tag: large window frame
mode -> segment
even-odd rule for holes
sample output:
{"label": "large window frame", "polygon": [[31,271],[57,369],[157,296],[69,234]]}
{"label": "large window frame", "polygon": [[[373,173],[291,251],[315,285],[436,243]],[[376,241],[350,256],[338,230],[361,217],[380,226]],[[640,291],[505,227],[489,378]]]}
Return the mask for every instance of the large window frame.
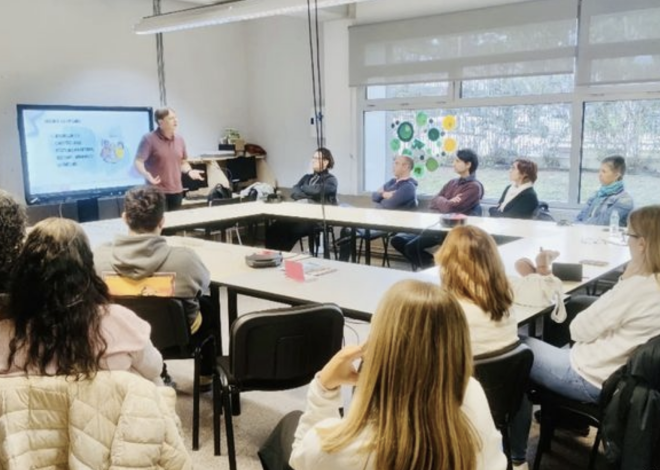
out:
{"label": "large window frame", "polygon": [[[365,113],[372,111],[408,111],[420,109],[442,108],[447,110],[489,106],[524,105],[567,103],[572,106],[571,121],[571,146],[568,182],[569,193],[566,202],[552,202],[554,207],[576,209],[586,201],[579,201],[581,178],[581,162],[584,127],[584,110],[586,105],[591,102],[642,100],[660,100],[660,83],[633,84],[614,86],[575,86],[573,93],[564,93],[537,95],[466,98],[460,96],[461,80],[448,82],[448,93],[444,96],[377,99],[367,99],[367,87],[356,87],[357,136],[360,161],[359,188],[361,192],[365,192],[365,154],[364,121]],[[497,203],[495,199],[486,199],[485,203]]]}

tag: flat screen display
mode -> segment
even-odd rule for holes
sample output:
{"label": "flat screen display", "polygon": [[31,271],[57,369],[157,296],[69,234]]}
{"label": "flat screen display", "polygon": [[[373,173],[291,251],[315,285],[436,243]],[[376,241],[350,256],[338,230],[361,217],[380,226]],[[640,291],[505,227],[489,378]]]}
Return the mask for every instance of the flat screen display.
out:
{"label": "flat screen display", "polygon": [[122,195],[127,189],[144,183],[144,178],[138,173],[133,164],[137,148],[143,135],[153,130],[153,118],[152,109],[148,107],[110,107],[18,104],[17,114],[26,202],[31,205],[70,200],[91,199],[105,196]]}

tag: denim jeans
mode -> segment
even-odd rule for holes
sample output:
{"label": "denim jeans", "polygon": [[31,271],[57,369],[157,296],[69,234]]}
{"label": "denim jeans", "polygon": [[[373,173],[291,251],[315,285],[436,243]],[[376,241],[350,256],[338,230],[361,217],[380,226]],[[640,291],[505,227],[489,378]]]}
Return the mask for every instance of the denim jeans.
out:
{"label": "denim jeans", "polygon": [[[522,339],[534,353],[534,361],[530,376],[532,382],[566,397],[580,401],[594,403],[598,402],[601,390],[584,379],[570,366],[570,348],[558,348],[535,338]],[[526,461],[527,443],[531,425],[532,405],[525,395],[520,409],[513,418],[510,431],[511,447],[511,454],[514,461]]]}

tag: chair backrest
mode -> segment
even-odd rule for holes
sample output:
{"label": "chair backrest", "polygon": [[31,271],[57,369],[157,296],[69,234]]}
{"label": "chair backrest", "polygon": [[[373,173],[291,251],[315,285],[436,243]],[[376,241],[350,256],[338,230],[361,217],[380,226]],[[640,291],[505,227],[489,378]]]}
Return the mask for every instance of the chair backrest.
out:
{"label": "chair backrest", "polygon": [[549,206],[547,202],[540,201],[537,207],[532,214],[532,220],[551,221],[555,221],[554,217],[550,214],[549,210]]}
{"label": "chair backrest", "polygon": [[112,296],[147,296],[170,297],[174,296],[176,273],[172,272],[159,272],[155,273],[151,276],[140,279],[134,279],[120,275],[113,271],[111,272],[107,271],[102,273],[102,278],[108,287],[109,291]]}
{"label": "chair backrest", "polygon": [[483,214],[483,210],[481,204],[478,204],[472,208],[466,215],[471,216],[482,216]]}
{"label": "chair backrest", "polygon": [[151,325],[151,341],[160,352],[170,349],[177,348],[181,351],[187,350],[190,342],[190,329],[182,302],[178,298],[166,297],[142,296],[114,296],[113,301],[128,308],[133,311],[141,318]]}
{"label": "chair backrest", "polygon": [[232,326],[230,336],[230,367],[234,379],[240,383],[242,389],[281,390],[306,385],[314,376],[342,346],[344,321],[343,313],[339,307],[333,304],[311,304],[302,306],[251,313],[239,316]]}
{"label": "chair backrest", "polygon": [[529,375],[534,359],[533,352],[524,344],[520,343],[513,347],[509,347],[498,352],[475,358],[474,363],[474,376],[481,384],[486,394],[494,421],[497,427],[501,428],[509,423],[512,416],[518,410],[529,379]]}

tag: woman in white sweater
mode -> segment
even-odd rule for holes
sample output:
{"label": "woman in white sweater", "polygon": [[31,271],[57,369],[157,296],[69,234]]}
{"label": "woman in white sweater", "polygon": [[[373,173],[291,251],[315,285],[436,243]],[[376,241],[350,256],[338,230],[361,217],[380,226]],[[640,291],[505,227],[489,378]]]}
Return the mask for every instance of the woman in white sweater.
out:
{"label": "woman in white sweater", "polygon": [[473,354],[477,356],[504,348],[518,341],[516,320],[509,312],[513,302],[513,293],[494,240],[488,233],[477,227],[468,225],[456,227],[449,232],[442,246],[435,254],[435,262],[439,266],[441,283],[443,287],[456,296],[464,311],[469,327]]}
{"label": "woman in white sweater", "polygon": [[[660,333],[660,205],[642,207],[632,212],[628,220],[628,245],[631,258],[619,282],[587,308],[577,315],[570,325],[571,339],[576,343],[569,349],[556,347],[533,338],[525,339],[535,355],[531,376],[532,381],[569,398],[594,403],[598,402],[603,382],[618,368],[624,364],[634,349]],[[512,435],[512,459],[522,462],[525,457],[527,440],[531,418],[531,405],[525,401],[523,408],[515,418],[516,430]]]}
{"label": "woman in white sweater", "polygon": [[[453,296],[438,286],[418,281],[408,280],[395,284],[382,299],[373,320],[368,346],[349,346],[340,351],[323,369],[311,383],[308,394],[308,404],[296,430],[290,464],[295,470],[366,469],[390,470],[401,469],[432,470],[505,469],[507,462],[501,448],[501,437],[492,420],[485,395],[479,383],[472,378],[472,357],[467,326],[459,305]],[[340,386],[357,384],[350,410],[344,419],[339,418],[338,409],[341,405]],[[353,362],[362,358],[363,364],[358,374]]]}

